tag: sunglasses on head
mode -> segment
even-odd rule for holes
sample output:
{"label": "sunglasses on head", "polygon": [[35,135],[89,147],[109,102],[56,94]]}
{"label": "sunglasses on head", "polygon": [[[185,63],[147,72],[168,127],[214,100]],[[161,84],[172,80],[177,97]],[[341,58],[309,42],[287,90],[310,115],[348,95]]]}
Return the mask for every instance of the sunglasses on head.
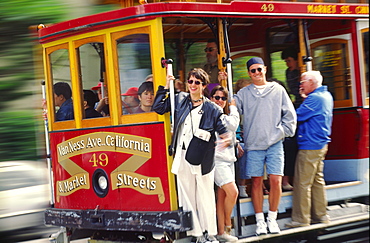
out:
{"label": "sunglasses on head", "polygon": [[222,99],[220,100],[225,101],[227,100],[227,97],[213,96],[214,99],[218,100]]}
{"label": "sunglasses on head", "polygon": [[255,73],[257,72],[255,71],[262,72],[262,68],[257,68],[255,69],[251,69],[250,72]]}
{"label": "sunglasses on head", "polygon": [[207,52],[211,52],[217,48],[209,47],[207,48],[205,48],[204,51]]}
{"label": "sunglasses on head", "polygon": [[[201,83],[200,81],[196,80],[197,81],[190,80],[186,81],[189,83],[187,84],[193,84],[193,81],[196,85],[200,85]],[[203,84],[204,83],[202,83],[202,84]]]}

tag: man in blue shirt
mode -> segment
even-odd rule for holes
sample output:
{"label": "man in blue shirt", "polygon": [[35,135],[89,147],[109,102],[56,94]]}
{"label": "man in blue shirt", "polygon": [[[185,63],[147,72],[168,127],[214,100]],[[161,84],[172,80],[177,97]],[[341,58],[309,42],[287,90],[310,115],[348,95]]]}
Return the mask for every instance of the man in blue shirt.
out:
{"label": "man in blue shirt", "polygon": [[285,225],[289,228],[307,226],[313,223],[329,223],[329,218],[326,211],[327,202],[325,188],[325,182],[323,176],[324,161],[328,148],[328,144],[330,141],[333,107],[333,98],[326,86],[322,86],[322,82],[323,78],[319,71],[309,71],[301,74],[300,91],[303,97],[307,97],[296,111],[298,124],[298,145],[299,149],[296,160],[294,179],[292,222]]}
{"label": "man in blue shirt", "polygon": [[72,92],[70,87],[68,83],[64,82],[59,82],[54,84],[53,88],[54,92],[54,104],[55,106],[59,106],[59,110],[57,112],[55,117],[55,121],[61,121],[70,120],[74,119],[73,107],[72,98],[71,100],[72,94]]}

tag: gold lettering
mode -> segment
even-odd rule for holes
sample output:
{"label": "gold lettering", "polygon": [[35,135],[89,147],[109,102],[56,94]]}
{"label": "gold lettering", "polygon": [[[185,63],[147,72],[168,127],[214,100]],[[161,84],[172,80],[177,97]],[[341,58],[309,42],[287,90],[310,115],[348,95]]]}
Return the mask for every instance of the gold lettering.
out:
{"label": "gold lettering", "polygon": [[341,14],[351,14],[352,12],[350,10],[350,6],[346,5],[344,6],[342,6],[341,9]]}
{"label": "gold lettering", "polygon": [[357,6],[355,9],[355,13],[358,14],[369,14],[369,7],[367,6]]}
{"label": "gold lettering", "polygon": [[60,199],[60,196],[67,196],[81,189],[88,189],[90,188],[89,177],[87,172],[83,172],[74,175],[71,177],[65,180],[61,181],[57,181],[58,185],[59,185],[59,189],[57,192],[57,200],[59,203]]}
{"label": "gold lettering", "polygon": [[336,12],[336,5],[307,5],[307,11],[308,13],[321,14],[335,14]]}
{"label": "gold lettering", "polygon": [[263,4],[261,7],[262,11],[265,12],[270,12],[274,11],[274,4],[267,4],[269,5]]}

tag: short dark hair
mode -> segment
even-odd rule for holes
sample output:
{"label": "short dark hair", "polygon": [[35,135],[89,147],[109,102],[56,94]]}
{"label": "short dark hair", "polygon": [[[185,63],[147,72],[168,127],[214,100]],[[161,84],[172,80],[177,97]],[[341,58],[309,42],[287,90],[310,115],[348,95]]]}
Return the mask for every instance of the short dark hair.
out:
{"label": "short dark hair", "polygon": [[84,101],[86,101],[88,106],[92,108],[94,108],[96,102],[98,102],[98,98],[96,94],[96,93],[92,92],[94,91],[88,90],[83,90],[84,96]]}
{"label": "short dark hair", "polygon": [[[211,92],[210,95],[211,99],[214,96],[217,91],[221,91],[226,98],[228,98],[228,95],[229,93],[227,89],[220,85],[218,85],[214,87]],[[229,112],[228,102],[227,102],[223,110],[225,114],[228,114]]]}
{"label": "short dark hair", "polygon": [[138,94],[140,97],[142,93],[146,91],[153,92],[154,92],[153,84],[154,83],[150,81],[146,81],[142,83],[138,89]]}
{"label": "short dark hair", "polygon": [[293,46],[289,46],[291,47],[288,47],[282,51],[281,55],[281,59],[288,59],[286,58],[291,57],[296,60],[298,59],[298,54],[296,48],[293,47]]}
{"label": "short dark hair", "polygon": [[216,86],[212,89],[212,90],[210,94],[211,98],[217,91],[219,91],[223,92],[224,96],[228,98],[228,90],[223,87],[224,86],[218,85]]}
{"label": "short dark hair", "polygon": [[63,95],[66,100],[70,99],[72,96],[72,91],[68,83],[64,82],[58,82],[53,85],[54,93],[58,96]]}
{"label": "short dark hair", "polygon": [[187,77],[187,79],[188,81],[190,77],[193,76],[196,78],[201,80],[203,85],[203,86],[208,84],[210,83],[209,79],[209,75],[203,69],[199,68],[194,68],[190,70]]}

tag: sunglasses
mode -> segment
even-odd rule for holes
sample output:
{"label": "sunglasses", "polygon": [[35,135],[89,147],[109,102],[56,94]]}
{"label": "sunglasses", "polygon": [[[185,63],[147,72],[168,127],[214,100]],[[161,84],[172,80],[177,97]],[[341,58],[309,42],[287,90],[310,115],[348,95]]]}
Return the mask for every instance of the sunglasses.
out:
{"label": "sunglasses", "polygon": [[[194,84],[199,85],[201,84],[201,82],[197,80],[196,81],[190,80],[187,81],[189,85],[190,84],[196,83]],[[203,84],[204,83],[202,83],[202,84]]]}
{"label": "sunglasses", "polygon": [[204,51],[207,52],[211,52],[217,48],[210,47],[209,48],[205,48]]}
{"label": "sunglasses", "polygon": [[251,69],[250,72],[255,73],[257,72],[255,71],[262,72],[262,68],[257,68],[255,69]]}
{"label": "sunglasses", "polygon": [[225,101],[227,100],[227,97],[213,96],[214,99],[218,100],[222,99],[220,100]]}

